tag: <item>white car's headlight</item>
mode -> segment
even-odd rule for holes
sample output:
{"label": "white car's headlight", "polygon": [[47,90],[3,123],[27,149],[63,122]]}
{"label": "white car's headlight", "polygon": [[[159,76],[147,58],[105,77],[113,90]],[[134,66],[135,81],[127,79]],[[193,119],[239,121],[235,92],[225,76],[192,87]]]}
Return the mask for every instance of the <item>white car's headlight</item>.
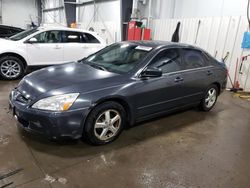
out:
{"label": "white car's headlight", "polygon": [[71,94],[58,95],[50,97],[45,98],[38,101],[34,104],[33,103],[32,108],[34,108],[43,110],[56,111],[67,111],[75,101],[77,98],[79,94],[80,93],[69,93]]}

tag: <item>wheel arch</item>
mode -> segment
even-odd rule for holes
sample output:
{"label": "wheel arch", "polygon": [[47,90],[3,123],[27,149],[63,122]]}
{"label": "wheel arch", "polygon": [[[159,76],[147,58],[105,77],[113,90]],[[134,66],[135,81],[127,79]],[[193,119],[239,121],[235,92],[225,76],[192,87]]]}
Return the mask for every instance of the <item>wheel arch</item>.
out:
{"label": "wheel arch", "polygon": [[90,114],[94,109],[94,108],[103,103],[110,101],[116,102],[123,106],[126,113],[126,122],[127,120],[126,128],[130,127],[133,123],[134,121],[134,117],[132,112],[132,108],[129,104],[127,100],[123,97],[119,96],[109,96],[111,97],[107,97],[100,99],[93,104],[86,117],[83,124],[83,129],[84,129],[86,122],[87,119]]}
{"label": "wheel arch", "polygon": [[218,95],[220,95],[221,91],[221,84],[219,82],[216,82],[212,83],[212,84],[217,86],[218,90]]}
{"label": "wheel arch", "polygon": [[24,69],[28,68],[27,67],[27,62],[25,58],[21,55],[17,53],[13,52],[6,52],[1,54],[0,53],[0,58],[7,56],[13,56],[19,58],[24,64]]}

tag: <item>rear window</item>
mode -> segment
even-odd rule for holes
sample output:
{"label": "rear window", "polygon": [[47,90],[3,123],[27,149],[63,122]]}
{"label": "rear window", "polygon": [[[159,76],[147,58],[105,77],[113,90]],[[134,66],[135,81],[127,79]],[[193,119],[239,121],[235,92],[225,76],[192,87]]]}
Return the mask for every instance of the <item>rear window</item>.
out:
{"label": "rear window", "polygon": [[64,40],[64,42],[71,43],[80,43],[82,40],[82,36],[80,32],[77,32],[65,31],[65,35],[63,36]]}
{"label": "rear window", "polygon": [[185,68],[185,69],[189,69],[200,68],[206,66],[207,66],[207,62],[204,56],[201,51],[190,49],[182,49],[183,61]]}
{"label": "rear window", "polygon": [[92,35],[88,33],[85,33],[85,35],[87,39],[88,43],[99,43],[101,42]]}

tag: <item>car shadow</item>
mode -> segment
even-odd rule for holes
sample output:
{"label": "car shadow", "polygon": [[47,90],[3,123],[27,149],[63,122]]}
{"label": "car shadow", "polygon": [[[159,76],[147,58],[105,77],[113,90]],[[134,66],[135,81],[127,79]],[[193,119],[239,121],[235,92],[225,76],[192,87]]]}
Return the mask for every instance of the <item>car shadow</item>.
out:
{"label": "car shadow", "polygon": [[[138,144],[154,137],[160,136],[162,135],[166,136],[173,132],[180,132],[184,127],[191,126],[195,123],[196,124],[212,116],[216,115],[217,111],[223,110],[223,107],[215,108],[208,113],[199,111],[195,108],[192,108],[188,110],[182,111],[177,112],[156,118],[152,120],[137,124],[127,130],[123,131],[119,138],[113,142],[109,144],[101,146],[92,146],[85,143],[80,140],[65,139],[58,141],[51,141],[41,136],[35,135],[21,131],[20,135],[24,141],[27,145],[29,147],[36,151],[45,153],[49,155],[53,155],[58,156],[62,158],[70,158],[89,157],[114,150],[132,145]],[[219,104],[216,105],[219,106]]]}

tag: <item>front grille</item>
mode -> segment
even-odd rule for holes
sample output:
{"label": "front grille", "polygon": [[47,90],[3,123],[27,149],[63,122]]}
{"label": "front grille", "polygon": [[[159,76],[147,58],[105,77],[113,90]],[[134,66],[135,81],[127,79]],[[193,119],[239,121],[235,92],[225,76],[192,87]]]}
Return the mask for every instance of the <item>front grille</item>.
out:
{"label": "front grille", "polygon": [[17,101],[23,104],[27,104],[29,101],[29,99],[28,99],[24,96],[21,94],[22,93],[17,90],[16,90],[14,91],[12,96],[13,100]]}

